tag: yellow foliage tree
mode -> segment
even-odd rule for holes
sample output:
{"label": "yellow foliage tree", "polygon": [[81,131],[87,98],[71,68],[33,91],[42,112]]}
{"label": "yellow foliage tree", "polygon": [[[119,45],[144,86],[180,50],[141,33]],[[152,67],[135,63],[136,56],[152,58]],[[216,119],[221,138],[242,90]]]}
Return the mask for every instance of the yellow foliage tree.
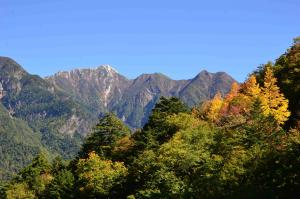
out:
{"label": "yellow foliage tree", "polygon": [[114,162],[109,160],[105,160],[98,156],[95,152],[90,152],[88,159],[80,159],[77,165],[77,169],[78,179],[81,183],[83,187],[80,187],[80,191],[92,194],[97,198],[100,196],[104,196],[108,194],[110,190],[114,185],[122,183],[122,180],[124,180],[128,172],[124,164],[120,162]]}
{"label": "yellow foliage tree", "polygon": [[134,145],[134,141],[132,140],[130,136],[127,135],[125,136],[116,142],[116,145],[113,150],[114,153],[124,153],[131,149]]}
{"label": "yellow foliage tree", "polygon": [[256,77],[253,75],[251,75],[246,81],[246,82],[242,84],[241,89],[243,94],[252,98],[258,98],[260,96],[261,90],[258,83],[257,82]]}
{"label": "yellow foliage tree", "polygon": [[223,104],[223,99],[220,92],[218,92],[210,102],[207,114],[207,118],[212,121],[214,122],[218,120],[219,118],[219,114]]}
{"label": "yellow foliage tree", "polygon": [[34,192],[35,191],[30,190],[29,186],[25,183],[16,183],[18,184],[13,184],[9,186],[8,190],[6,192],[6,198],[9,199],[24,199],[24,198],[28,199],[32,199],[37,198]]}
{"label": "yellow foliage tree", "polygon": [[258,83],[257,82],[256,77],[253,75],[251,75],[240,87],[239,92],[231,99],[231,103],[229,102],[230,104],[229,109],[237,109],[234,111],[235,110],[228,111],[234,113],[238,111],[240,113],[244,113],[248,114],[250,111],[252,107],[254,102],[258,99],[259,99],[261,93],[261,89]]}
{"label": "yellow foliage tree", "polygon": [[176,115],[175,114],[167,117],[167,121],[168,125],[176,127],[179,130],[184,130],[191,129],[195,128],[201,124],[201,122],[200,120],[196,118],[194,114],[180,113]]}
{"label": "yellow foliage tree", "polygon": [[262,89],[261,101],[263,113],[266,116],[273,116],[278,123],[278,124],[282,124],[286,121],[287,121],[290,115],[290,113],[288,109],[288,101],[280,91],[279,87],[277,85],[277,79],[274,77],[272,69],[268,66],[266,69],[264,81],[264,86]]}

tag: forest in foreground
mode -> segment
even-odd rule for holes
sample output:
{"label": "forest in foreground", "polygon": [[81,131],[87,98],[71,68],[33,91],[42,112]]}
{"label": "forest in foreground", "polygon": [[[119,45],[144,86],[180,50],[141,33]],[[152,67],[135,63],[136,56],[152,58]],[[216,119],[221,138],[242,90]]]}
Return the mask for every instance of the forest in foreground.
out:
{"label": "forest in foreground", "polygon": [[300,192],[300,42],[298,37],[290,49],[273,63],[268,63],[260,67],[250,75],[246,81],[240,84],[234,83],[229,93],[223,97],[219,92],[213,99],[204,102],[191,109],[178,99],[162,97],[153,110],[147,123],[142,129],[132,132],[122,121],[112,114],[108,114],[101,118],[83,144],[79,153],[73,160],[67,161],[58,157],[50,161],[46,154],[41,153],[32,162],[9,181],[0,184],[0,198],[60,198],[64,199],[79,198],[197,198],[206,199],[228,198],[232,199],[237,198],[300,198]]}

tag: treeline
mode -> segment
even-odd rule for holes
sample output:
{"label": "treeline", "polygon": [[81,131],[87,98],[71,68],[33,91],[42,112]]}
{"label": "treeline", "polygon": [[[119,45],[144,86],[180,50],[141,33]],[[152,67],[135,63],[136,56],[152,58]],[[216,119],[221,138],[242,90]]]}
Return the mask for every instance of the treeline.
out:
{"label": "treeline", "polygon": [[126,198],[130,199],[139,198],[202,198],[206,199],[229,198],[283,198],[300,198],[300,128],[299,124],[300,100],[300,42],[296,39],[294,45],[273,64],[269,63],[261,67],[256,71],[242,84],[233,84],[230,92],[224,97],[218,94],[211,100],[191,109],[176,98],[168,98],[162,97],[153,110],[148,122],[142,129],[132,133],[124,123],[112,114],[108,114],[101,118],[91,134],[86,139],[76,158],[69,162],[64,161],[58,157],[50,163],[42,153],[38,156],[13,179],[1,187],[1,197],[6,198]]}

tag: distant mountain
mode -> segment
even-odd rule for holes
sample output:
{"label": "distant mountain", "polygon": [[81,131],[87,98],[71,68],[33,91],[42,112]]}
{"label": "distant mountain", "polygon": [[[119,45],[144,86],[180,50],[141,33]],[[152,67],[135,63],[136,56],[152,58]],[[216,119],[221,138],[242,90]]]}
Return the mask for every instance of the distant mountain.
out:
{"label": "distant mountain", "polygon": [[57,89],[69,94],[76,101],[83,104],[96,115],[105,112],[114,112],[130,126],[134,128],[140,128],[145,124],[152,109],[160,96],[173,96],[181,98],[184,102],[191,106],[196,105],[202,101],[212,98],[218,91],[225,95],[230,89],[232,84],[235,80],[227,74],[223,72],[215,73],[210,73],[204,70],[194,78],[189,80],[173,80],[166,76],[160,73],[150,74],[144,74],[133,80],[129,80],[110,66],[106,65],[93,69],[77,69],[67,72],[60,72],[52,76],[45,78]]}
{"label": "distant mountain", "polygon": [[210,73],[203,71],[193,79],[176,81],[160,73],[150,74],[144,74],[132,80],[126,78],[108,65],[101,66],[94,69],[78,69],[67,72],[60,72],[44,79],[36,75],[32,75],[25,71],[20,65],[10,58],[6,57],[0,57],[0,171],[0,179],[7,178],[31,161],[32,157],[41,151],[53,156],[60,155],[68,159],[76,154],[83,138],[97,121],[98,116],[108,112],[113,112],[132,128],[140,128],[145,124],[152,109],[161,96],[175,96],[180,98],[189,105],[192,106],[212,97],[219,91],[223,94],[227,93],[235,80],[225,73]]}

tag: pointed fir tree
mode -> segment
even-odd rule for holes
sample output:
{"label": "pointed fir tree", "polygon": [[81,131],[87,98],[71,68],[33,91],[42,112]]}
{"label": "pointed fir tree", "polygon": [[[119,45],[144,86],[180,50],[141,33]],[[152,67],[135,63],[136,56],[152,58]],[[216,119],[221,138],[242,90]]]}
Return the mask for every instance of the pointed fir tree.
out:
{"label": "pointed fir tree", "polygon": [[110,159],[114,148],[117,143],[118,140],[126,136],[131,134],[131,132],[129,128],[118,118],[114,115],[114,114],[110,113],[100,119],[98,123],[94,129],[92,134],[89,135],[86,139],[79,154],[79,157],[88,157],[88,154],[94,151],[100,156],[106,158]]}
{"label": "pointed fir tree", "polygon": [[278,123],[279,124],[285,124],[283,123],[289,119],[290,113],[288,109],[288,101],[280,91],[279,87],[277,85],[277,79],[274,77],[273,72],[270,66],[270,64],[268,64],[266,68],[265,76],[264,81],[264,86],[262,89],[262,94],[260,98],[261,99],[263,114],[266,116],[273,116]]}
{"label": "pointed fir tree", "polygon": [[260,96],[261,90],[258,83],[257,82],[256,77],[253,75],[251,75],[246,81],[246,82],[242,84],[241,88],[241,92],[247,96],[248,96],[255,99],[256,98],[258,98]]}

